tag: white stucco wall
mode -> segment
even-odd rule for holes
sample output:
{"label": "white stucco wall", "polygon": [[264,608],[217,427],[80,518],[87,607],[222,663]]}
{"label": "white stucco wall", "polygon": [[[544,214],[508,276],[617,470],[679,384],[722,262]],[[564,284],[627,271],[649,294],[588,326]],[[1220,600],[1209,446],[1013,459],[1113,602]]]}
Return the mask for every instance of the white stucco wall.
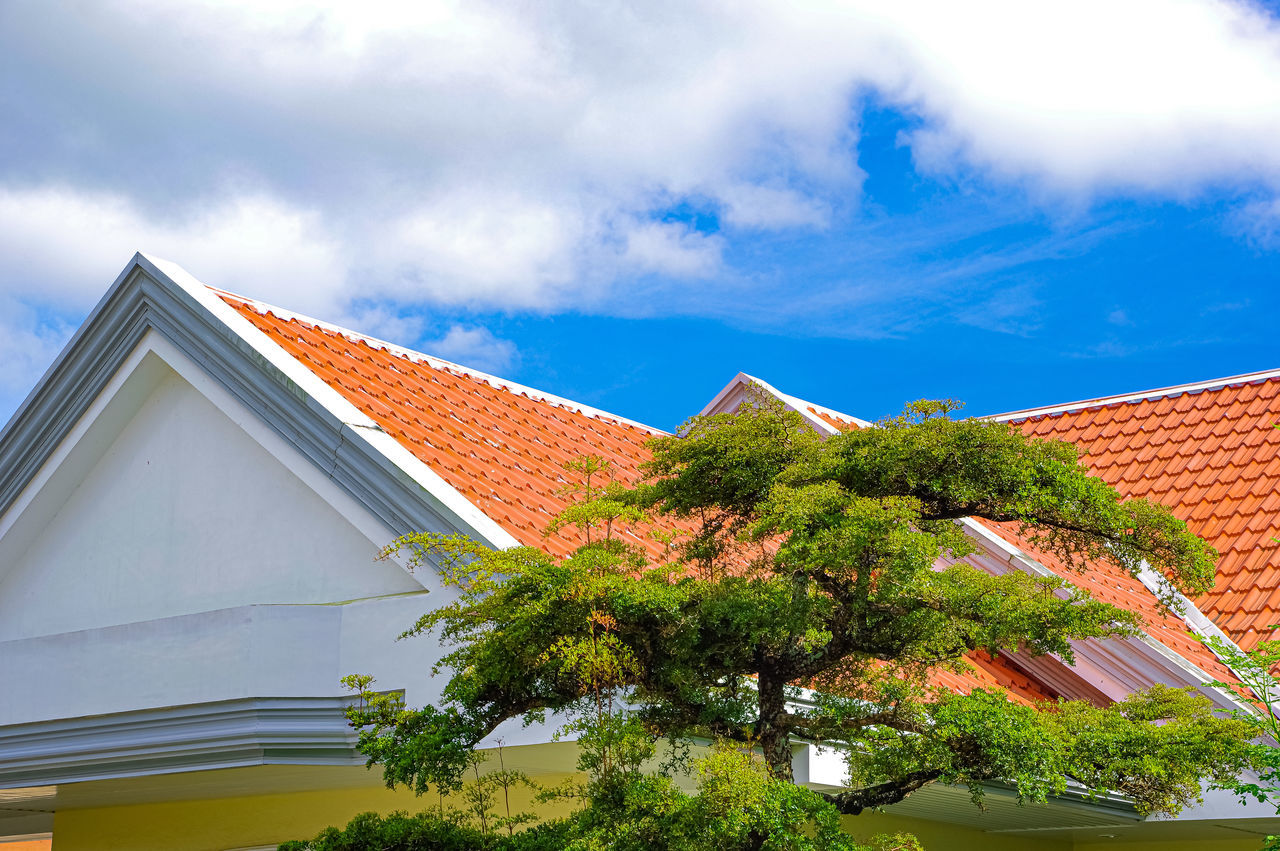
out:
{"label": "white stucco wall", "polygon": [[371,673],[387,689],[403,689],[415,704],[437,700],[442,681],[429,674],[438,650],[430,640],[397,643],[396,636],[430,606],[429,594],[421,593],[360,601],[341,605],[252,605],[106,627],[0,642],[0,726],[255,697],[297,697],[346,696],[339,678],[350,673]]}
{"label": "white stucco wall", "polygon": [[31,543],[0,575],[0,641],[53,634],[262,603],[320,603],[423,590],[421,585],[396,564],[374,560],[380,541],[375,544],[174,371],[166,371],[119,434],[89,468],[39,532],[26,531]]}

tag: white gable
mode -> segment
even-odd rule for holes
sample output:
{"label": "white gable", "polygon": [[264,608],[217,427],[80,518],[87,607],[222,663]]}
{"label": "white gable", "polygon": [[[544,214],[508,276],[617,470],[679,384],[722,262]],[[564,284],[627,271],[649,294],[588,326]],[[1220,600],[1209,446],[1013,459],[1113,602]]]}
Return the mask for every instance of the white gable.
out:
{"label": "white gable", "polygon": [[774,397],[789,409],[798,413],[821,435],[837,434],[840,430],[823,418],[823,414],[838,421],[864,427],[871,426],[870,422],[821,406],[806,401],[782,392],[763,380],[740,372],[700,412],[701,416],[735,412],[742,404],[755,404],[762,393]]}
{"label": "white gable", "polygon": [[210,382],[180,354],[151,335],[79,429],[65,441],[69,449],[56,454],[0,525],[0,640],[45,635],[260,603],[323,603],[423,590],[421,584],[396,564],[373,559],[393,533],[369,519],[319,471]]}

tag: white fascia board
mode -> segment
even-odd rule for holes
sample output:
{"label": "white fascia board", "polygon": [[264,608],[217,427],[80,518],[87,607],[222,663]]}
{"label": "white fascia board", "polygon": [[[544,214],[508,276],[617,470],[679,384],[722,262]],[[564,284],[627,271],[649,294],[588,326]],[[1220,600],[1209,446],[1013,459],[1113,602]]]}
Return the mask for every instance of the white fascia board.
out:
{"label": "white fascia board", "polygon": [[4,426],[0,431],[0,446],[4,443],[19,425],[27,409],[34,406],[42,392],[60,371],[75,349],[77,344],[89,331],[97,317],[106,311],[109,305],[133,274],[139,254],[135,254],[133,258],[119,274],[91,311],[85,321],[79,326],[48,368],[44,372]]}
{"label": "white fascia board", "polygon": [[991,550],[997,551],[1019,566],[1025,571],[1042,577],[1059,578],[1057,574],[1017,547],[996,533],[971,518],[965,518],[957,521],[967,533]]}
{"label": "white fascia board", "polygon": [[1163,576],[1151,568],[1147,562],[1143,560],[1138,578],[1156,597],[1166,596],[1174,600],[1178,607],[1182,619],[1193,633],[1205,639],[1214,638],[1221,640],[1226,646],[1242,653],[1238,645],[1204,614],[1198,608],[1191,600],[1184,595]]}
{"label": "white fascia board", "polygon": [[736,389],[747,383],[752,379],[744,373],[740,372],[719,391],[711,401],[709,401],[699,413],[698,416],[706,416],[716,412],[728,396]]}
{"label": "white fascia board", "polygon": [[1207,694],[1223,707],[1242,711],[1252,715],[1258,711],[1229,690],[1207,685],[1216,678],[1146,633],[1129,640],[1139,643],[1165,661],[1169,666],[1178,670],[1187,677],[1187,684]]}
{"label": "white fascia board", "polygon": [[1073,402],[993,415],[984,418],[1000,422],[1018,420],[1079,410],[1201,392],[1239,384],[1251,383],[1280,377],[1280,368],[1186,384]]}
{"label": "white fascia board", "polygon": [[435,499],[469,529],[473,537],[495,549],[505,549],[520,545],[518,540],[456,490],[405,447],[388,434],[373,420],[272,340],[205,285],[176,264],[140,254],[137,262],[153,275],[179,288],[235,333],[271,366],[319,404],[326,411],[345,426],[350,435],[365,442],[390,461],[410,479]]}
{"label": "white fascia board", "polygon": [[367,760],[355,748],[356,737],[343,714],[353,697],[255,697],[12,725],[0,728],[0,741],[5,757],[0,763],[0,788],[18,788],[266,764],[358,766]]}
{"label": "white fascia board", "polygon": [[136,371],[147,353],[146,346],[134,349],[78,420],[73,428],[41,466],[0,518],[0,541],[5,541],[10,532],[34,500],[45,487],[51,478],[102,415]]}

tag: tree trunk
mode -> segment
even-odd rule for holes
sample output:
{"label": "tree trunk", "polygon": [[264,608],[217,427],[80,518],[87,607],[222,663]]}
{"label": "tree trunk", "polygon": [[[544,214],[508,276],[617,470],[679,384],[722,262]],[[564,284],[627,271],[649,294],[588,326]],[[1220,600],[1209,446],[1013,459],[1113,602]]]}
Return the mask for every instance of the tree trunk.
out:
{"label": "tree trunk", "polygon": [[759,717],[757,735],[766,762],[774,778],[793,782],[792,759],[788,729],[783,721],[786,715],[784,684],[781,680],[762,671],[759,675]]}

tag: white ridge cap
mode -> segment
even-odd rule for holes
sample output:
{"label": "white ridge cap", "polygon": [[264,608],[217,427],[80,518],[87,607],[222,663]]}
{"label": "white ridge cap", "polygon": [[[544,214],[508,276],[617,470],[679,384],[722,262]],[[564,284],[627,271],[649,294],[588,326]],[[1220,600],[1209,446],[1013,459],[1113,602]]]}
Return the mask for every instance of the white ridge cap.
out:
{"label": "white ridge cap", "polygon": [[203,285],[216,294],[241,302],[260,314],[270,313],[285,321],[295,321],[337,334],[355,342],[360,342],[414,362],[473,378],[496,388],[518,394],[597,419],[608,420],[645,430],[657,435],[668,435],[665,431],[649,425],[490,374],[345,328],[341,326],[209,285]]}
{"label": "white ridge cap", "polygon": [[1068,403],[990,415],[984,419],[1004,422],[1110,405],[1188,394],[1192,394],[1239,384],[1251,383],[1280,377],[1280,369],[1268,370],[1149,390],[1077,401]]}

